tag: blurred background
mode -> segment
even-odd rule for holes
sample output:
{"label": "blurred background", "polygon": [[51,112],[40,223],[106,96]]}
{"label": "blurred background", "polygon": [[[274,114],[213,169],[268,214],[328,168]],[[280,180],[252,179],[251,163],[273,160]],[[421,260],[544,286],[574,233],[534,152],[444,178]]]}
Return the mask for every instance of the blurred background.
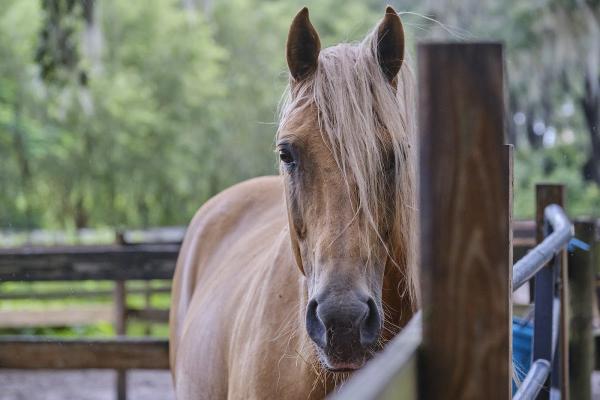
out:
{"label": "blurred background", "polygon": [[[0,227],[5,230],[60,229],[119,227],[137,228],[186,224],[197,208],[210,196],[236,182],[257,175],[277,173],[273,149],[277,104],[287,79],[284,55],[285,39],[291,18],[303,4],[308,3],[312,19],[322,37],[323,46],[362,38],[382,15],[386,1],[360,1],[154,0],[127,2],[112,0],[0,0]],[[569,184],[569,206],[572,214],[591,214],[600,208],[600,133],[598,129],[600,101],[600,2],[596,0],[464,0],[458,1],[426,0],[422,1],[391,1],[397,10],[412,12],[402,15],[410,42],[435,38],[462,40],[503,40],[506,44],[509,92],[508,134],[516,149],[516,217],[530,217],[533,211],[532,184],[537,181],[561,181]]]}
{"label": "blurred background", "polygon": [[[192,215],[210,196],[235,183],[254,176],[277,173],[274,145],[278,103],[288,78],[283,48],[291,19],[302,6],[307,4],[324,46],[361,39],[382,16],[386,4],[391,3],[402,15],[411,55],[417,41],[436,39],[465,40],[502,40],[505,44],[507,64],[507,140],[515,145],[515,217],[526,220],[534,215],[534,183],[557,182],[567,183],[567,209],[571,216],[600,216],[600,0],[393,0],[338,0],[300,1],[236,0],[0,0],[0,247],[77,244],[140,243],[150,241],[177,242]],[[76,282],[0,282],[0,334],[47,334],[63,337],[111,336],[117,333],[166,337],[165,310],[169,302],[168,285],[149,276],[143,282],[132,280],[117,287],[111,278]],[[115,323],[112,304],[119,295],[122,307],[164,311],[149,322],[133,318],[130,323]],[[24,376],[0,373],[5,398],[44,398],[21,393]],[[92,310],[78,320],[56,319],[42,324],[40,314],[73,306]],[[36,321],[23,322],[24,308],[39,315]],[[168,374],[159,378],[168,386]],[[62,392],[57,398],[70,398]]]}

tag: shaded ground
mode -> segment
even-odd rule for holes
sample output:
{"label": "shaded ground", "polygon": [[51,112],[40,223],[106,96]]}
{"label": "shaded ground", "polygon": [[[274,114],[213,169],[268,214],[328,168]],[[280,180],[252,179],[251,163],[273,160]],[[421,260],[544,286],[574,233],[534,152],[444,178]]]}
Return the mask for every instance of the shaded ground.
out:
{"label": "shaded ground", "polygon": [[[116,374],[112,371],[91,370],[85,371],[33,371],[0,370],[0,400],[115,400],[115,384]],[[170,373],[166,371],[130,371],[128,375],[128,400],[174,400]]]}

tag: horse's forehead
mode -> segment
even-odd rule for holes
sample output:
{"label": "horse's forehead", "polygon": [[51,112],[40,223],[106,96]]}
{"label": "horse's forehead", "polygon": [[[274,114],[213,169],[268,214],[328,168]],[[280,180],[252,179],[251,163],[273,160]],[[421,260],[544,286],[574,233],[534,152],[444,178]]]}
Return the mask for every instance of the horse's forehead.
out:
{"label": "horse's forehead", "polygon": [[[278,133],[278,140],[295,144],[302,148],[310,153],[316,153],[325,157],[331,158],[332,149],[326,142],[324,135],[319,124],[318,111],[314,105],[311,105],[294,114],[294,117],[289,119]],[[375,134],[380,148],[379,150],[384,157],[393,149],[393,145],[391,137],[384,129],[378,132],[362,132],[362,134]],[[340,137],[336,138],[337,143],[336,146],[340,146],[342,152],[345,145],[344,140],[344,134],[352,135],[358,132],[340,132]],[[359,130],[361,127],[349,127],[349,129]]]}
{"label": "horse's forehead", "polygon": [[318,119],[318,111],[314,105],[307,105],[309,106],[302,107],[292,114],[292,117],[288,119],[278,134],[278,139],[281,141],[286,141],[301,144],[314,144],[316,142],[323,141]]}

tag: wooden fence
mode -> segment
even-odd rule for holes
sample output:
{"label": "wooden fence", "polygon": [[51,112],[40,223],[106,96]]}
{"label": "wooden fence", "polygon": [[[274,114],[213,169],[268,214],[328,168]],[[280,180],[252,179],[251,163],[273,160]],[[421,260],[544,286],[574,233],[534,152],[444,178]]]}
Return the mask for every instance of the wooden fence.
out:
{"label": "wooden fence", "polygon": [[[33,369],[72,369],[105,368],[117,370],[116,393],[119,400],[126,400],[126,369],[168,369],[168,339],[131,338],[125,337],[127,320],[133,318],[165,323],[168,319],[168,310],[153,309],[148,307],[143,309],[127,308],[127,280],[171,280],[180,244],[147,244],[131,245],[124,242],[119,235],[116,245],[97,246],[24,247],[9,249],[0,249],[0,282],[65,281],[80,281],[91,280],[114,281],[114,290],[110,292],[114,303],[113,316],[117,337],[102,340],[92,339],[69,339],[41,337],[0,336],[0,368]],[[59,292],[41,294],[41,298],[56,298],[79,295],[106,295],[107,291],[82,292],[77,293]],[[4,299],[25,298],[25,293],[20,293],[16,296],[9,294],[1,294]],[[156,289],[144,288],[141,292],[147,295]],[[160,287],[157,291],[162,292],[169,291],[168,287]]]}

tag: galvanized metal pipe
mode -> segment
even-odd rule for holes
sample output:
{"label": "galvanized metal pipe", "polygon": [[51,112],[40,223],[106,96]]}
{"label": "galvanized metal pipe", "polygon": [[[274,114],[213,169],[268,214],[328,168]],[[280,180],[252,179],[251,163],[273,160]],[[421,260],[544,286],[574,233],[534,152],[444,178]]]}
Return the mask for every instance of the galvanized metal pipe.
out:
{"label": "galvanized metal pipe", "polygon": [[572,224],[561,207],[555,204],[546,207],[544,211],[545,218],[552,227],[553,232],[521,259],[513,265],[513,277],[512,282],[514,291],[520,287],[531,278],[558,252],[570,241],[574,233]]}
{"label": "galvanized metal pipe", "polygon": [[533,362],[529,371],[524,380],[513,397],[513,400],[526,400],[535,399],[535,398],[543,387],[546,380],[551,370],[551,366],[549,360],[539,359]]}

